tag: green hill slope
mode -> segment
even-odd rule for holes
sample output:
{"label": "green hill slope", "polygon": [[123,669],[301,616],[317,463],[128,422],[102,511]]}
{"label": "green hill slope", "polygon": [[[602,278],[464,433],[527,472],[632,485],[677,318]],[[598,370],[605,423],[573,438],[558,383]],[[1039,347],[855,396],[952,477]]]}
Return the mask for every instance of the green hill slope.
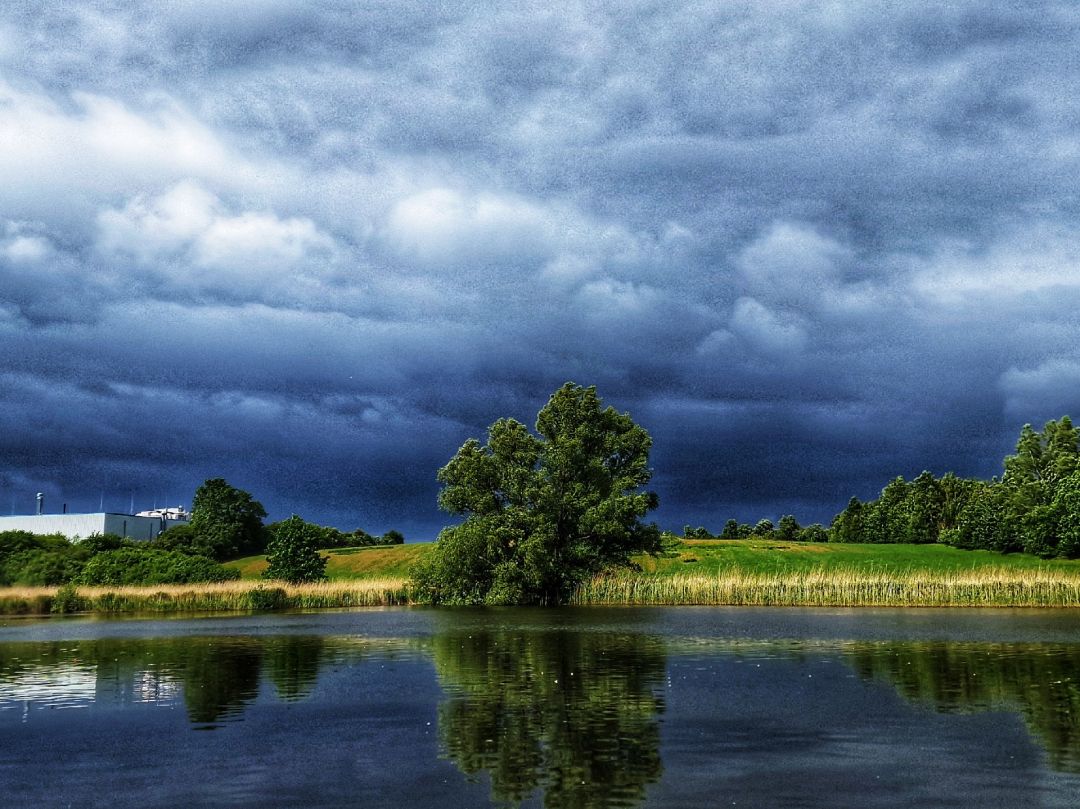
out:
{"label": "green hill slope", "polygon": [[[706,574],[732,568],[755,573],[797,572],[813,569],[846,569],[864,572],[963,571],[981,568],[1034,569],[1060,569],[1080,573],[1080,561],[1046,560],[1023,554],[1004,555],[987,551],[964,551],[941,545],[913,545],[806,543],[748,539],[744,540],[681,540],[671,543],[669,552],[659,557],[642,557],[637,560],[645,572],[666,575],[685,573]],[[327,572],[330,580],[386,578],[407,578],[412,565],[431,551],[435,543],[412,543],[401,545],[326,550],[322,552],[329,557]],[[266,567],[265,557],[260,555],[230,561],[226,565],[240,570],[243,579],[257,579]]]}

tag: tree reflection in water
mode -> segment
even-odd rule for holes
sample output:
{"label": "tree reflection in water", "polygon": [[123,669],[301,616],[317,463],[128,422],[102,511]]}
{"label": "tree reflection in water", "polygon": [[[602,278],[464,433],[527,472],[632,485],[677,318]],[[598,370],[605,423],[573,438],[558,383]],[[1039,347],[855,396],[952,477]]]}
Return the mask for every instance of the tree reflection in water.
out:
{"label": "tree reflection in water", "polygon": [[[137,639],[107,639],[61,642],[0,644],[0,698],[6,683],[15,682],[36,671],[44,674],[78,668],[93,679],[92,699],[98,703],[169,702],[181,697],[191,724],[209,729],[222,721],[238,717],[258,695],[261,678],[265,673],[282,701],[295,701],[307,695],[317,680],[326,641],[322,636],[222,636]],[[64,697],[62,688],[55,695],[44,691],[34,697],[44,705]]]}
{"label": "tree reflection in water", "polygon": [[1059,771],[1080,773],[1080,647],[1037,644],[1002,644],[939,642],[908,643],[858,643],[849,647],[848,660],[862,678],[889,681],[906,699],[929,705],[940,712],[967,712],[983,710],[1018,710],[1046,750],[1050,766]]}
{"label": "tree reflection in water", "polygon": [[664,710],[663,691],[666,657],[662,640],[638,634],[612,634],[548,629],[544,631],[496,630],[438,634],[432,639],[435,668],[447,697],[438,710],[440,740],[445,752],[466,775],[488,774],[494,800],[518,803],[540,789],[546,807],[627,807],[643,800],[646,786],[662,774],[658,717]]}

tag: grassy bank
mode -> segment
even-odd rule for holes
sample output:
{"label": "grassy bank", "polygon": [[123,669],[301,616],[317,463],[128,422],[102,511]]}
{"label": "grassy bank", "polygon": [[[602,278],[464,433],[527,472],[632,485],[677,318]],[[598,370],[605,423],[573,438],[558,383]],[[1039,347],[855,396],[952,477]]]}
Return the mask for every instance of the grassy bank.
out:
{"label": "grassy bank", "polygon": [[[635,560],[646,573],[666,576],[691,574],[713,576],[721,571],[733,569],[756,574],[782,574],[839,569],[875,573],[906,573],[918,571],[933,573],[973,571],[986,568],[1016,570],[1057,570],[1080,574],[1080,561],[1048,560],[1025,554],[1004,555],[987,551],[965,551],[942,545],[900,545],[784,542],[776,540],[747,539],[743,540],[681,540],[673,544],[668,552],[658,557],[641,556]],[[413,565],[433,549],[435,543],[411,543],[403,545],[334,549],[321,552],[328,557],[327,574],[331,581],[379,578],[408,578]],[[266,557],[259,555],[226,562],[225,566],[239,570],[243,580],[257,580],[266,568]]]}
{"label": "grassy bank", "polygon": [[[1080,561],[1044,560],[1030,555],[964,551],[941,545],[857,545],[785,542],[754,539],[727,541],[695,540],[675,542],[663,556],[639,558],[643,572],[604,575],[584,584],[575,595],[575,604],[825,606],[1003,606],[1048,607],[1080,606]],[[0,614],[47,614],[51,612],[152,613],[411,604],[408,583],[411,567],[435,546],[430,542],[402,545],[329,550],[326,584],[290,586],[260,580],[266,557],[255,556],[226,563],[241,572],[242,581],[221,584],[132,587],[80,587],[74,592],[52,588],[0,588]]]}
{"label": "grassy bank", "polygon": [[989,551],[970,551],[937,544],[864,544],[788,542],[764,539],[740,540],[681,540],[669,553],[655,558],[643,557],[636,559],[645,572],[666,575],[702,574],[715,575],[721,571],[734,570],[758,574],[802,573],[824,569],[896,574],[923,571],[930,573],[961,572],[986,569],[1001,569],[1021,571],[1046,570],[1080,573],[1080,560],[1045,560],[1029,554],[1002,554]]}
{"label": "grassy bank", "polygon": [[0,614],[10,615],[90,612],[105,613],[146,613],[269,610],[300,608],[327,608],[401,605],[410,603],[408,583],[404,578],[373,578],[359,581],[290,585],[278,582],[235,582],[177,585],[130,586],[31,587],[0,588]]}
{"label": "grassy bank", "polygon": [[676,575],[625,573],[601,575],[580,586],[571,603],[579,605],[690,605],[855,607],[862,606],[917,607],[1080,607],[1080,574],[1053,569],[984,568],[962,571],[871,572],[841,568],[763,573],[730,569],[711,574],[680,574]]}

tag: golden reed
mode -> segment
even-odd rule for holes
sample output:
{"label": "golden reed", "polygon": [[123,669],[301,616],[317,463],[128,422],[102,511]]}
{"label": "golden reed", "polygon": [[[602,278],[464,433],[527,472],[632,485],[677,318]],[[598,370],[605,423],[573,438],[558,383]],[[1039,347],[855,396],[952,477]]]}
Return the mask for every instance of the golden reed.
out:
{"label": "golden reed", "polygon": [[292,585],[273,581],[237,581],[218,583],[130,586],[0,587],[0,614],[44,614],[52,612],[180,612],[381,606],[411,604],[408,579],[400,578],[383,578]]}
{"label": "golden reed", "polygon": [[580,605],[710,605],[854,607],[858,606],[1069,607],[1080,607],[1080,575],[1050,569],[1016,570],[993,568],[949,572],[917,571],[886,573],[830,568],[778,573],[755,573],[723,568],[716,575],[698,574],[653,575],[638,573],[602,574],[579,586],[571,602]]}

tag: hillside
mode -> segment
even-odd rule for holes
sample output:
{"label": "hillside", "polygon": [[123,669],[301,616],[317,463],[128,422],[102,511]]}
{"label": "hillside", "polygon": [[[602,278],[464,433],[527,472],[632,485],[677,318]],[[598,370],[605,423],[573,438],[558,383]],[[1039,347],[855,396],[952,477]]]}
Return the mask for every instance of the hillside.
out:
{"label": "hillside", "polygon": [[[1046,569],[1080,572],[1080,561],[1048,560],[1025,554],[1000,554],[988,551],[965,551],[942,545],[807,543],[774,541],[765,539],[740,540],[677,540],[670,543],[668,552],[659,557],[639,557],[637,561],[645,572],[663,575],[684,574],[714,574],[722,570],[736,569],[750,573],[796,572],[817,569],[843,569],[874,573],[926,571],[936,572],[965,571],[981,568]],[[331,580],[407,577],[412,564],[431,551],[434,543],[413,543],[402,545],[323,550],[328,557],[327,572]],[[258,555],[227,562],[225,566],[239,569],[243,579],[257,579],[266,567],[265,556]]]}

